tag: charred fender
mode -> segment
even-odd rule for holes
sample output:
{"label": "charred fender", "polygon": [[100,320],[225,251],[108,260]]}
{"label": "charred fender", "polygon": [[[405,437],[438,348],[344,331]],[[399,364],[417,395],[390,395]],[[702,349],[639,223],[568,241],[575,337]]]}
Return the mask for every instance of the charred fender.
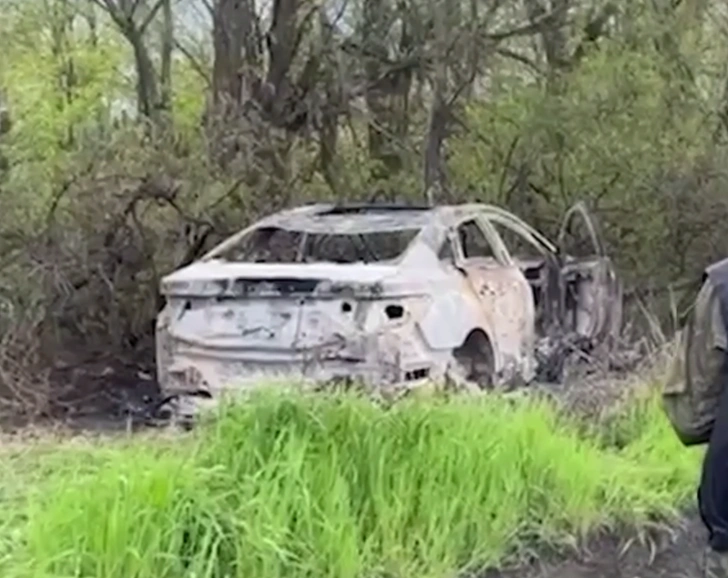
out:
{"label": "charred fender", "polygon": [[[459,292],[449,291],[438,299],[437,304],[429,308],[427,312],[419,322],[419,326],[425,340],[432,349],[439,350],[453,350],[463,345],[470,334],[475,330],[482,331],[492,344],[492,330],[481,310],[473,304],[468,303]],[[493,349],[494,361],[497,365],[498,354],[494,346]]]}

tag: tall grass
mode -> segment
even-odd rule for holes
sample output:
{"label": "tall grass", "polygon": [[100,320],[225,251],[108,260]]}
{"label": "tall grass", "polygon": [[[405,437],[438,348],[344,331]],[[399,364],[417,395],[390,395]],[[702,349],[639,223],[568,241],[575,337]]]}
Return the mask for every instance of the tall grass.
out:
{"label": "tall grass", "polygon": [[[21,502],[13,500],[13,524],[0,525],[0,545],[5,540],[5,557],[0,549],[0,575],[9,577],[158,578],[214,578],[452,576],[453,572],[495,564],[539,541],[555,543],[571,540],[597,527],[619,524],[638,525],[673,513],[693,495],[699,454],[680,447],[654,402],[643,403],[609,434],[586,434],[544,402],[491,399],[412,400],[387,410],[354,397],[285,397],[269,393],[246,404],[226,409],[217,421],[188,437],[174,441],[142,440],[67,451],[57,470],[38,477]],[[630,433],[627,440],[622,430],[619,444],[610,443],[610,436],[620,428]]]}

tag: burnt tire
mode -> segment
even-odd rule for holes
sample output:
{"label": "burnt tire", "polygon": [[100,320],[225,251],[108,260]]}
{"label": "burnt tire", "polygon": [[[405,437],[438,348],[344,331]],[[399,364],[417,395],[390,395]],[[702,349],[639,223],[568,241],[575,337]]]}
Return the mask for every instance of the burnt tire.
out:
{"label": "burnt tire", "polygon": [[493,387],[495,375],[495,358],[493,348],[489,339],[482,331],[477,330],[471,332],[461,346],[453,350],[453,357],[457,365],[458,372],[465,381],[476,385],[481,389],[488,389]]}

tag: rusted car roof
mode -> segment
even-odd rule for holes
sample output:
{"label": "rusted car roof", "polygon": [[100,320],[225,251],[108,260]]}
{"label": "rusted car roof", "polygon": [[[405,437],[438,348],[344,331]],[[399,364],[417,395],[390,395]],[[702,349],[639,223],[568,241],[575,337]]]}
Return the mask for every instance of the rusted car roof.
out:
{"label": "rusted car roof", "polygon": [[277,213],[256,223],[260,227],[275,227],[291,230],[314,233],[350,234],[393,231],[405,229],[419,229],[431,224],[437,210],[427,207],[392,206],[382,205],[347,205],[343,206],[324,204],[316,204]]}
{"label": "rusted car roof", "polygon": [[305,232],[352,233],[360,233],[422,228],[428,226],[450,226],[460,219],[476,212],[482,212],[489,216],[519,221],[519,225],[525,225],[529,232],[538,236],[540,241],[552,245],[536,231],[509,212],[497,206],[479,203],[452,205],[441,205],[433,207],[421,205],[373,204],[352,204],[340,205],[317,203],[279,212],[256,222],[256,227],[274,227]]}

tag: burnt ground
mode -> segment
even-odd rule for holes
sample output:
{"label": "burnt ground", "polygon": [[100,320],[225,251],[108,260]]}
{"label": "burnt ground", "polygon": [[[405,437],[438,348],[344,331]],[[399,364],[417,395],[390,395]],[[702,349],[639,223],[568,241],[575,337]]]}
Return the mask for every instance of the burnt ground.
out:
{"label": "burnt ground", "polygon": [[[84,356],[73,353],[62,353],[57,356],[49,375],[51,398],[45,411],[35,415],[24,414],[16,407],[0,405],[0,432],[12,432],[29,425],[44,426],[64,426],[74,431],[106,432],[128,428],[131,420],[139,427],[143,427],[144,418],[155,401],[160,399],[160,392],[155,379],[154,360],[148,349],[143,353],[122,356],[94,352]],[[634,373],[634,363],[627,369],[607,369],[603,362],[585,361],[572,358],[564,366],[564,379],[557,383],[537,383],[529,386],[529,390],[549,394],[581,414],[597,413],[599,408],[613,405],[629,387],[624,376]]]}
{"label": "burnt ground", "polygon": [[32,424],[38,426],[65,426],[75,431],[104,432],[127,428],[131,417],[137,421],[151,401],[159,398],[159,389],[156,383],[153,360],[142,357],[126,357],[95,355],[89,358],[59,358],[49,374],[50,391],[54,392],[46,410],[38,415],[28,415],[9,407],[4,409],[0,405],[0,431],[13,432]]}
{"label": "burnt ground", "polygon": [[697,578],[703,576],[702,568],[706,540],[705,531],[697,514],[689,514],[672,529],[655,532],[647,539],[639,540],[634,534],[614,532],[593,537],[579,553],[539,553],[532,562],[505,569],[486,571],[482,578]]}
{"label": "burnt ground", "polygon": [[[697,515],[688,513],[672,530],[655,532],[646,540],[627,532],[605,532],[592,537],[585,546],[558,553],[551,551],[535,551],[530,560],[514,566],[478,574],[478,578],[689,578],[702,576],[703,549],[706,541],[704,529]],[[129,429],[130,416],[140,416],[150,401],[159,397],[151,360],[97,356],[91,359],[58,362],[51,372],[53,390],[59,392],[44,415],[31,417],[0,409],[0,431],[17,431],[32,423],[36,425],[62,426],[76,432],[110,433]],[[576,383],[586,395],[576,395],[600,406],[619,397],[624,391],[624,372],[607,376],[587,368],[571,375],[564,383],[541,385],[559,398],[567,398],[574,393]]]}

